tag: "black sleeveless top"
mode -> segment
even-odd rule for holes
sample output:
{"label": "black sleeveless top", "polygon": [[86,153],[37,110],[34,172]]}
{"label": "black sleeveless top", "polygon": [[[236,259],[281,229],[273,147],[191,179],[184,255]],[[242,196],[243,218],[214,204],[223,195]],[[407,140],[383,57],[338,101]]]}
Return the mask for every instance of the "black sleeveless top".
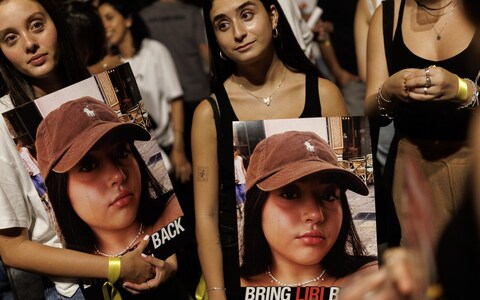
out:
{"label": "black sleeveless top", "polygon": [[[232,158],[233,148],[233,121],[238,121],[223,84],[218,89],[214,91],[217,101],[220,113],[220,128],[221,132],[217,132],[217,148],[219,164],[219,182],[221,186],[221,190],[219,196],[219,228],[222,244],[223,265],[225,286],[227,289],[227,299],[239,299],[240,292],[239,263],[237,237],[236,203],[235,192],[234,165]],[[321,117],[321,109],[318,88],[318,76],[306,74],[306,93],[304,109],[299,118],[316,117]]]}
{"label": "black sleeveless top", "polygon": [[[467,132],[471,116],[473,111],[466,109],[457,109],[459,105],[451,102],[419,102],[407,103],[400,101],[394,123],[396,132],[402,136],[406,136],[429,140],[439,140],[464,141],[467,137]],[[467,78],[474,80],[480,68],[480,38],[478,29],[467,48],[458,54],[450,58],[439,61],[431,61],[417,56],[408,49],[403,40],[402,27],[403,14],[406,0],[402,0],[399,12],[398,22],[392,44],[391,55],[391,62],[388,67],[389,73],[391,75],[405,68],[425,68],[432,65],[440,66],[462,78]]]}

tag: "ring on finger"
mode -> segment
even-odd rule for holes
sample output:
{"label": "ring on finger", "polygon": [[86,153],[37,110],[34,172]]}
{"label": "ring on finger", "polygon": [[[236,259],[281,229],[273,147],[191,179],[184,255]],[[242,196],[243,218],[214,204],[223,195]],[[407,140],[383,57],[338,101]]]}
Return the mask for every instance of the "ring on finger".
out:
{"label": "ring on finger", "polygon": [[428,88],[431,86],[431,78],[428,76],[426,76],[426,80],[425,87]]}
{"label": "ring on finger", "polygon": [[426,85],[424,88],[424,95],[427,95],[428,93],[428,88]]}
{"label": "ring on finger", "polygon": [[424,69],[425,71],[425,76],[428,77],[430,76],[430,67],[428,67]]}
{"label": "ring on finger", "polygon": [[151,287],[149,283],[147,282],[144,283],[148,286],[148,289],[151,289]]}

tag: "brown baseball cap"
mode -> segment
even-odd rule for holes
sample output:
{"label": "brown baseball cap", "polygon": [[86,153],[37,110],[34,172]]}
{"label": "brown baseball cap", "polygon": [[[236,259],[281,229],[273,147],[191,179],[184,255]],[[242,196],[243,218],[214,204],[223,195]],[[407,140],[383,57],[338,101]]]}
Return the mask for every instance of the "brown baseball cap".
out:
{"label": "brown baseball cap", "polygon": [[122,137],[130,138],[134,140],[150,140],[150,134],[141,127],[133,123],[128,123],[121,121],[115,112],[103,102],[90,97],[83,97],[78,99],[69,101],[52,111],[42,120],[37,129],[36,142],[37,156],[37,160],[43,179],[47,178],[51,170],[57,173],[64,173],[68,171],[78,163],[82,158],[101,138],[110,133],[118,130],[122,130]]}
{"label": "brown baseball cap", "polygon": [[261,190],[268,192],[282,187],[306,176],[312,174],[322,174],[342,188],[348,189],[362,195],[368,195],[369,191],[365,183],[357,176],[351,172],[338,166],[337,157],[335,153],[328,143],[315,133],[307,131],[288,131],[283,133],[273,135],[268,137],[257,144],[251,156],[247,172],[246,189],[248,191],[255,185]]}

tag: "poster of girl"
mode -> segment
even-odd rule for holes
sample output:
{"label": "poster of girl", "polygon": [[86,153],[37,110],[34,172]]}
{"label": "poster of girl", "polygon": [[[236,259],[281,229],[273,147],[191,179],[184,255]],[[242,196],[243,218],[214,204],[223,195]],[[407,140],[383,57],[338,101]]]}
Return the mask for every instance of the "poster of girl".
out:
{"label": "poster of girl", "polygon": [[268,136],[257,144],[249,160],[246,184],[247,195],[244,210],[243,234],[240,238],[242,244],[240,273],[241,271],[241,287],[271,286],[298,287],[317,286],[340,287],[354,274],[360,270],[377,269],[377,259],[375,255],[368,253],[360,238],[354,223],[350,206],[347,197],[347,191],[362,195],[369,195],[369,190],[365,182],[352,172],[339,166],[337,155],[329,144],[315,132],[291,130]]}
{"label": "poster of girl", "polygon": [[[63,104],[44,118],[37,129],[36,147],[38,164],[46,183],[51,203],[67,248],[108,257],[120,257],[132,250],[146,236],[154,236],[167,226],[171,227],[170,233],[181,233],[182,227],[173,225],[183,214],[173,190],[167,190],[159,184],[149,169],[135,146],[134,141],[150,141],[150,134],[138,125],[121,121],[115,112],[101,101],[90,97],[83,97]],[[163,284],[143,295],[135,296],[122,291],[123,287],[119,284],[116,285],[124,299],[143,297],[150,298],[158,294],[169,295],[171,299],[183,299],[181,290],[174,279],[174,274],[177,268],[176,255],[172,253],[166,257],[160,257],[156,255],[155,276],[162,279]],[[89,292],[87,288],[83,293],[87,296]],[[148,281],[144,284],[150,287]]]}

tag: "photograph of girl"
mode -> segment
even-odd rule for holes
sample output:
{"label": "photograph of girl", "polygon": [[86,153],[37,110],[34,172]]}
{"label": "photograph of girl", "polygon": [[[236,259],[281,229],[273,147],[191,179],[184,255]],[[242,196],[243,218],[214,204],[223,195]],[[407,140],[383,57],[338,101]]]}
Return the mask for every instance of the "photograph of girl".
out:
{"label": "photograph of girl", "polygon": [[[103,102],[90,97],[83,97],[63,104],[44,118],[38,127],[36,140],[37,158],[41,173],[45,180],[51,202],[66,248],[108,257],[120,257],[133,250],[142,239],[147,238],[182,216],[182,211],[173,190],[167,190],[159,184],[148,168],[133,142],[151,140],[150,134],[138,125],[121,121],[115,112]],[[125,292],[121,285],[115,285],[124,299],[150,299],[156,295],[161,295],[171,299],[183,299],[184,294],[174,277],[177,267],[176,255],[172,254],[164,260],[156,258],[155,275],[162,283],[158,288],[136,296]],[[82,291],[86,297],[96,288],[88,288]],[[98,289],[95,293],[100,293],[101,285],[96,285]],[[145,284],[150,288],[148,280]]]}
{"label": "photograph of girl", "polygon": [[271,135],[259,142],[250,157],[247,172],[246,186],[247,194],[244,209],[244,222],[241,257],[241,286],[285,286],[298,287],[313,286],[340,287],[357,271],[377,268],[377,256],[368,254],[357,232],[347,198],[347,190],[363,195],[369,195],[369,190],[365,183],[353,173],[339,166],[336,154],[329,144],[316,133],[308,131],[287,131]]}

